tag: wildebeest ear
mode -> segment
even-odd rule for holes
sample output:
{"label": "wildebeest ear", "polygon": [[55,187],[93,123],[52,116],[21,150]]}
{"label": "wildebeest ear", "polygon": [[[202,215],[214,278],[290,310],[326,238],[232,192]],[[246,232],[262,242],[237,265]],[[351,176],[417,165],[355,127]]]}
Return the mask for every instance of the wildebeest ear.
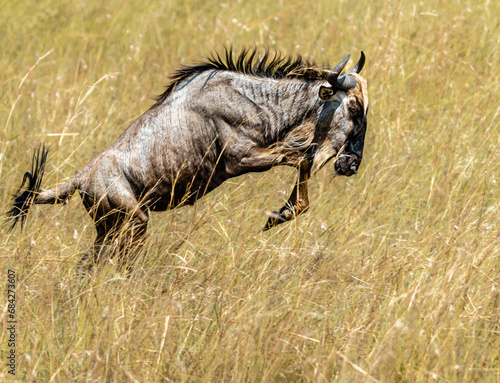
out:
{"label": "wildebeest ear", "polygon": [[334,90],[332,88],[321,86],[319,90],[319,96],[322,100],[327,101],[331,100],[334,94]]}

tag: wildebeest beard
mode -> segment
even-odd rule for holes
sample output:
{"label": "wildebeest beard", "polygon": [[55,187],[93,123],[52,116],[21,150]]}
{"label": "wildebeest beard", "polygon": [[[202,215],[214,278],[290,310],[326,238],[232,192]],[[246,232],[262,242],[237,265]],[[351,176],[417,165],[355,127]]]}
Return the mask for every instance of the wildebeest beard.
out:
{"label": "wildebeest beard", "polygon": [[144,242],[150,211],[161,211],[193,203],[228,179],[245,173],[266,171],[275,166],[285,165],[297,168],[299,174],[287,204],[268,218],[264,231],[290,220],[308,209],[307,179],[337,155],[335,169],[339,175],[356,174],[361,161],[366,125],[368,98],[366,82],[359,74],[364,64],[364,54],[350,70],[341,75],[349,56],[331,70],[318,66],[299,57],[291,58],[267,51],[259,58],[255,49],[235,55],[228,49],[222,57],[217,54],[197,65],[182,68],[173,75],[167,88],[154,105],[129,126],[113,144],[95,157],[68,182],[49,190],[40,190],[48,150],[40,147],[33,159],[32,171],[25,173],[30,185],[15,198],[13,209],[8,212],[13,228],[20,219],[23,223],[31,204],[52,204],[67,201],[77,190],[96,227],[97,235],[91,257],[85,257],[86,261],[96,263],[106,255],[120,254],[123,262],[130,260]]}

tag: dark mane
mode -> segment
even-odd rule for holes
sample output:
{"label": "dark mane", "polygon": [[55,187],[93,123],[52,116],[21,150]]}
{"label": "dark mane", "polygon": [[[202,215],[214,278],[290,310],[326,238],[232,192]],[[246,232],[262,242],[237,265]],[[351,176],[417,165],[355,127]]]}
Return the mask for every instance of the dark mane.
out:
{"label": "dark mane", "polygon": [[178,84],[196,74],[211,70],[222,70],[246,74],[261,77],[276,79],[293,78],[297,78],[309,81],[314,81],[326,78],[329,69],[321,68],[312,61],[304,59],[299,55],[294,57],[290,56],[284,56],[278,51],[271,51],[267,48],[261,58],[257,56],[258,48],[244,49],[235,57],[232,48],[224,48],[224,53],[222,56],[217,52],[213,53],[209,58],[192,66],[181,66],[170,78],[170,82],[164,92],[155,98],[156,102],[152,107],[155,107],[163,103],[168,96],[173,92]]}

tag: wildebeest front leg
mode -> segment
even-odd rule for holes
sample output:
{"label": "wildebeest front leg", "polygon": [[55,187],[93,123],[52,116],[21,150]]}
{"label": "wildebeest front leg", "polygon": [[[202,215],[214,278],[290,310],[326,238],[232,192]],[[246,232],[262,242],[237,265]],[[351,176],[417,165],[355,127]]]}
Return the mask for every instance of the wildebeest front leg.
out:
{"label": "wildebeest front leg", "polygon": [[308,210],[309,206],[307,183],[310,174],[311,166],[310,161],[305,160],[298,167],[298,178],[293,190],[286,204],[281,208],[279,212],[275,212],[268,220],[263,230],[264,231],[268,230],[275,226],[288,221],[300,214],[304,213]]}
{"label": "wildebeest front leg", "polygon": [[266,170],[272,167],[272,166],[281,165],[296,167],[303,163],[308,162],[312,153],[295,150],[275,148],[271,149],[270,148],[252,147],[244,157],[238,160],[239,172]]}

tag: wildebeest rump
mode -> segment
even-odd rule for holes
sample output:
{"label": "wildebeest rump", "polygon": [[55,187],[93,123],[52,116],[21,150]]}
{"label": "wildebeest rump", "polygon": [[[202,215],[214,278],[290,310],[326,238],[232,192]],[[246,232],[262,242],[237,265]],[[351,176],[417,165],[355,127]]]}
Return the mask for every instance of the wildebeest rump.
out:
{"label": "wildebeest rump", "polygon": [[35,151],[31,172],[26,172],[20,192],[27,179],[28,185],[15,199],[13,208],[7,213],[13,220],[12,228],[20,220],[22,225],[31,205],[61,203],[69,199],[76,190],[80,193],[83,203],[96,225],[97,233],[93,252],[95,262],[104,249],[119,249],[126,253],[140,246],[145,235],[150,211],[161,211],[194,202],[229,178],[250,172],[264,171],[280,164],[298,168],[298,178],[288,202],[273,216],[268,219],[264,231],[290,219],[308,209],[307,180],[334,156],[336,174],[349,176],[356,173],[361,162],[367,121],[368,97],[366,80],[359,75],[365,61],[363,51],[359,61],[348,71],[341,75],[350,55],[331,70],[321,67],[298,56],[294,58],[267,51],[259,58],[257,49],[243,51],[238,55],[227,49],[222,56],[216,54],[198,65],[183,67],[172,76],[170,84],[154,105],[129,126],[112,145],[94,158],[68,182],[49,190],[40,190],[48,149],[42,147]]}

